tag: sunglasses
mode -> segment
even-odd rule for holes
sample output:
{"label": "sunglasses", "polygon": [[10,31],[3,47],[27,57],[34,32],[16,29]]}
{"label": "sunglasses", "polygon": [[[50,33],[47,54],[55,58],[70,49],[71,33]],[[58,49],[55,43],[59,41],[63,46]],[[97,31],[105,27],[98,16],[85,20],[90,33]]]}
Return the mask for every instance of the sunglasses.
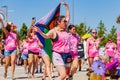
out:
{"label": "sunglasses", "polygon": [[65,23],[68,21],[66,20],[62,21]]}
{"label": "sunglasses", "polygon": [[92,34],[97,34],[97,32],[92,32]]}

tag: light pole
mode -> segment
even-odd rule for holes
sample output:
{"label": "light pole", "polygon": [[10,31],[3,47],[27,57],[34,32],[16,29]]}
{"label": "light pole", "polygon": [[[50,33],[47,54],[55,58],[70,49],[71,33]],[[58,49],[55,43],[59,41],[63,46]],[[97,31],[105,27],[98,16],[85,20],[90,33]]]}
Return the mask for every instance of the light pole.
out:
{"label": "light pole", "polygon": [[73,10],[72,13],[73,11],[72,16],[72,21],[74,25],[74,0],[71,1],[73,1],[72,4],[73,2],[72,6]]}
{"label": "light pole", "polygon": [[6,22],[8,22],[8,6],[5,5],[1,7],[4,8],[6,9]]}

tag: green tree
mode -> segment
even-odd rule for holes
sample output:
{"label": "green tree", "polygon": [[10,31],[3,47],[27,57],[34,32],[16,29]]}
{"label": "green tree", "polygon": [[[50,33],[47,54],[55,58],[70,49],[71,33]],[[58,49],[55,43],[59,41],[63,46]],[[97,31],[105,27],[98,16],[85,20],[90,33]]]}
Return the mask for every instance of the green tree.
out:
{"label": "green tree", "polygon": [[82,37],[84,34],[89,33],[90,29],[90,27],[88,27],[84,24],[86,23],[80,23],[80,25],[76,25],[76,31],[79,36]]}
{"label": "green tree", "polygon": [[106,30],[103,22],[101,21],[103,20],[101,20],[98,27],[98,37],[103,37],[104,33],[105,29]]}
{"label": "green tree", "polygon": [[101,19],[98,27],[97,26],[98,32],[98,37],[102,39],[100,43],[100,46],[103,46],[104,44],[104,47],[107,42],[107,36],[104,37],[104,36],[106,29],[104,24]]}
{"label": "green tree", "polygon": [[16,32],[18,33],[18,36],[19,40],[22,40],[26,37],[27,33],[27,27],[25,23],[23,23],[22,25],[22,29],[21,27],[20,31]]}
{"label": "green tree", "polygon": [[109,38],[112,39],[113,42],[117,43],[117,39],[115,38],[117,38],[117,34],[116,30],[117,30],[114,25],[111,29],[109,34],[108,35],[108,40]]}

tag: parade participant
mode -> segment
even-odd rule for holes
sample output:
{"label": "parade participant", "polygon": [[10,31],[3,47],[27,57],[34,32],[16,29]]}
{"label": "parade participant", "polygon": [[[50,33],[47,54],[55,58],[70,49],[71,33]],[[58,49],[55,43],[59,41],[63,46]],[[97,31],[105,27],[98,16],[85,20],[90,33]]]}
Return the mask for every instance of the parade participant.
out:
{"label": "parade participant", "polygon": [[70,13],[69,15],[69,10],[68,6],[66,2],[61,2],[62,5],[63,3],[66,7],[66,17],[64,16],[60,16],[56,18],[56,27],[50,30],[48,33],[44,34],[42,31],[37,28],[36,27],[36,31],[40,33],[42,37],[43,36],[45,38],[50,38],[52,41],[52,46],[53,56],[52,54],[53,59],[53,63],[56,67],[57,70],[59,74],[58,80],[64,80],[66,76],[66,71],[65,66],[66,62],[65,64],[61,55],[66,54],[68,53],[68,55],[70,51],[69,48],[69,35],[66,31],[67,24],[69,23]]}
{"label": "parade participant", "polygon": [[[37,37],[35,34],[35,32],[33,28],[36,20],[35,19],[34,17],[32,20],[32,22],[27,34],[28,38],[28,75],[29,79],[30,77],[34,78],[34,73],[36,66],[39,53],[39,48],[42,48],[43,46],[41,42],[40,43],[40,39],[39,41]],[[33,69],[31,74],[31,68],[34,68]],[[33,66],[34,67],[32,67],[32,66]]]}
{"label": "parade participant", "polygon": [[92,69],[91,71],[91,66],[93,62],[94,59],[100,55],[98,55],[99,51],[99,48],[100,38],[97,38],[97,30],[96,29],[92,29],[91,32],[91,37],[87,39],[87,46],[86,47],[87,51],[87,55],[86,55],[88,59],[89,65],[89,70],[91,73]]}
{"label": "parade participant", "polygon": [[[39,72],[42,73],[42,69],[43,63],[42,54],[41,47],[39,53],[36,66],[36,69],[35,73],[38,73],[38,67],[40,64],[40,68]],[[39,65],[38,66],[38,64],[39,64]]]}
{"label": "parade participant", "polygon": [[21,48],[22,56],[21,56],[24,62],[24,69],[25,73],[27,73],[27,69],[28,57],[28,37],[26,35],[26,37],[23,41],[21,45]]}
{"label": "parade participant", "polygon": [[0,16],[0,22],[2,25],[2,29],[5,35],[4,34],[5,38],[4,36],[5,42],[5,47],[4,45],[5,51],[4,50],[5,60],[5,67],[4,78],[8,77],[7,76],[7,73],[8,67],[10,64],[11,62],[11,68],[12,66],[11,70],[12,68],[11,73],[12,71],[11,76],[13,80],[14,78],[15,64],[16,57],[17,53],[16,51],[17,47],[19,44],[17,38],[18,40],[16,32],[14,32],[13,28],[13,24],[9,22],[10,23],[7,23],[6,27],[5,27],[3,22]]}
{"label": "parade participant", "polygon": [[70,52],[72,56],[71,72],[70,77],[71,79],[72,77],[76,71],[78,67],[78,43],[80,39],[78,35],[76,33],[76,27],[73,25],[69,25],[68,28],[69,33],[70,47]]}
{"label": "parade participant", "polygon": [[84,39],[80,39],[78,43],[78,53],[79,65],[79,71],[81,71],[81,68],[85,60],[84,61],[85,57],[84,44]]}

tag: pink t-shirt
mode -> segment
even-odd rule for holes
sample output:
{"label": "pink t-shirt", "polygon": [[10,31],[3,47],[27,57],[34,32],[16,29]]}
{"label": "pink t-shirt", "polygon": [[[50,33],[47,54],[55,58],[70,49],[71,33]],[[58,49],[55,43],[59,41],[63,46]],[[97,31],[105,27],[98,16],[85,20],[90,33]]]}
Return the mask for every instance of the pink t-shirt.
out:
{"label": "pink t-shirt", "polygon": [[39,42],[37,37],[33,36],[32,38],[28,38],[28,50],[29,50],[33,52],[38,52],[39,54],[39,47],[38,42]]}
{"label": "pink t-shirt", "polygon": [[70,50],[71,54],[78,54],[78,45],[79,37],[76,35],[70,34]]}
{"label": "pink t-shirt", "polygon": [[22,54],[28,54],[28,43],[25,41],[23,41],[22,52]]}
{"label": "pink t-shirt", "polygon": [[17,34],[12,32],[8,32],[8,35],[5,40],[6,42],[5,46],[5,50],[12,50],[16,49],[17,45]]}
{"label": "pink t-shirt", "polygon": [[61,54],[64,53],[69,53],[70,51],[69,45],[70,41],[69,40],[69,35],[66,31],[62,31],[62,32],[56,30],[56,32],[58,36],[58,40],[54,42],[52,42],[53,46],[52,49],[54,52],[61,53]]}

